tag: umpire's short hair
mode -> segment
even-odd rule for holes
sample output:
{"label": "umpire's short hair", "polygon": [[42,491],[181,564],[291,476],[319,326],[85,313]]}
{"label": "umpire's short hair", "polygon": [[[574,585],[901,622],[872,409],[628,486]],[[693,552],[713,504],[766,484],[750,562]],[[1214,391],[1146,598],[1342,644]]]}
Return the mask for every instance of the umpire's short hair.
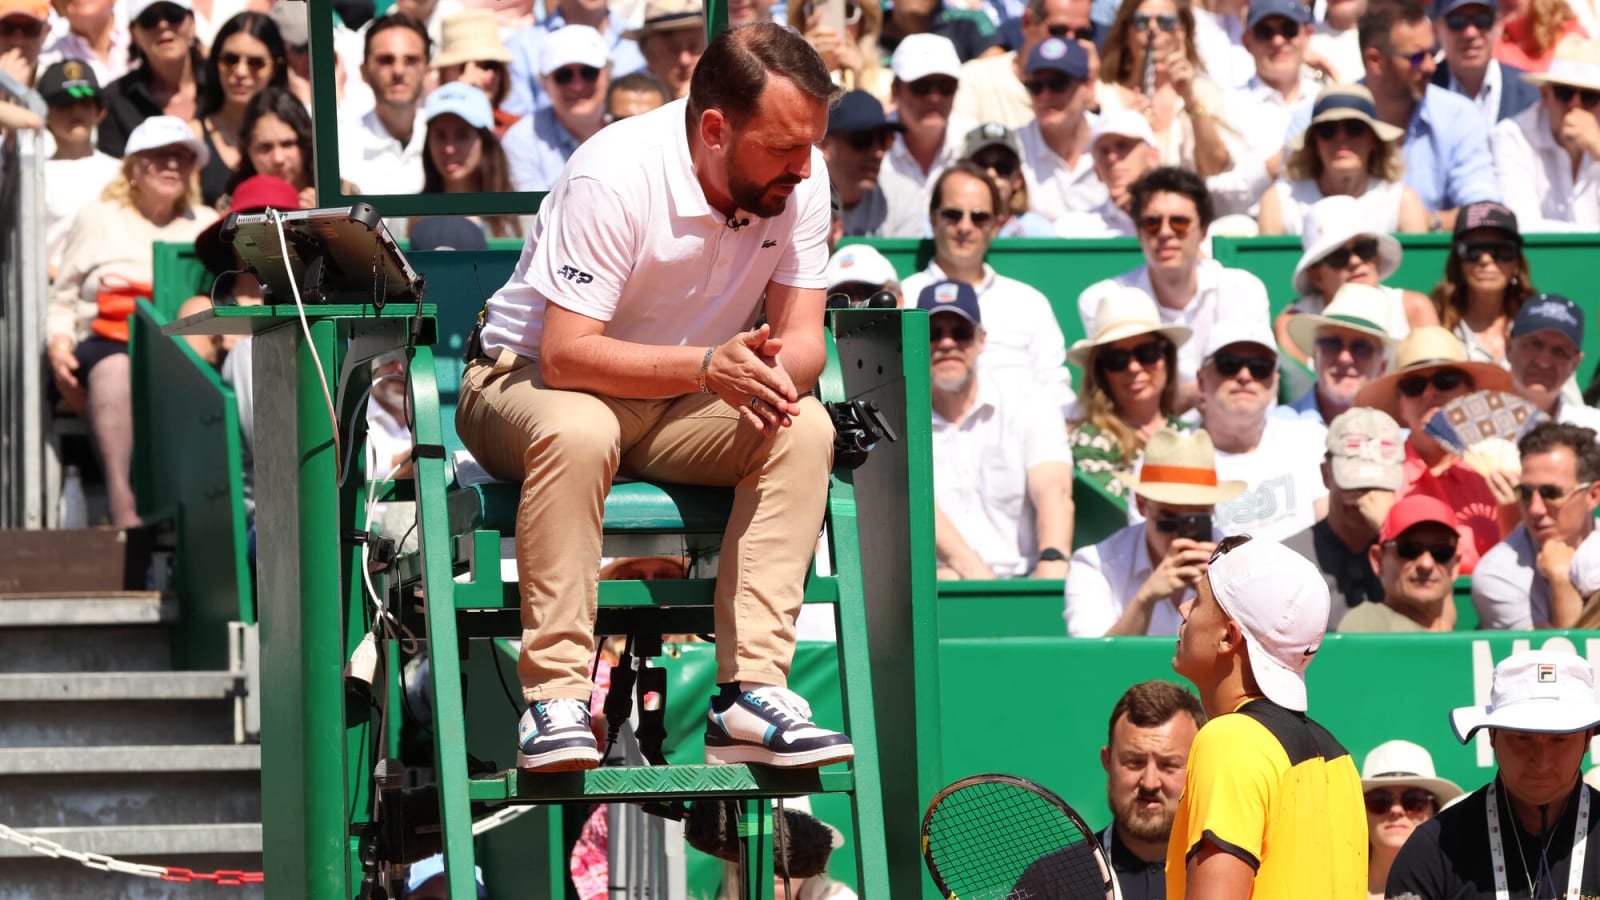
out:
{"label": "umpire's short hair", "polygon": [[1152,196],[1157,193],[1173,193],[1189,197],[1195,204],[1199,218],[1199,224],[1202,234],[1214,220],[1214,208],[1204,180],[1197,174],[1188,170],[1170,166],[1163,166],[1151,170],[1143,175],[1130,186],[1131,207],[1135,221],[1142,217],[1146,206]]}
{"label": "umpire's short hair", "polygon": [[1117,721],[1125,716],[1131,725],[1139,727],[1154,727],[1164,724],[1180,713],[1189,713],[1197,727],[1205,723],[1206,715],[1203,707],[1195,695],[1173,683],[1159,680],[1152,680],[1135,684],[1126,691],[1113,707],[1108,724],[1107,746],[1110,745]]}
{"label": "umpire's short hair", "polygon": [[821,57],[803,37],[786,27],[772,22],[760,22],[731,29],[720,34],[709,44],[695,67],[687,100],[691,122],[698,122],[705,110],[718,109],[736,129],[744,124],[754,115],[770,73],[789,79],[803,94],[830,105],[841,95]]}

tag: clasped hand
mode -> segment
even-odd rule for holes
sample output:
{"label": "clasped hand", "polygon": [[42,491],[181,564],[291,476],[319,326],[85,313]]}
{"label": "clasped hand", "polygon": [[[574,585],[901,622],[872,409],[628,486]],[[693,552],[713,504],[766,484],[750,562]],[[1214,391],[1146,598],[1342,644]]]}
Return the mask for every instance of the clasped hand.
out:
{"label": "clasped hand", "polygon": [[778,428],[790,425],[793,417],[800,413],[799,394],[779,358],[782,340],[771,336],[770,325],[764,324],[757,328],[737,335],[715,348],[706,373],[706,386],[727,404],[739,411],[741,417],[767,436],[774,435]]}

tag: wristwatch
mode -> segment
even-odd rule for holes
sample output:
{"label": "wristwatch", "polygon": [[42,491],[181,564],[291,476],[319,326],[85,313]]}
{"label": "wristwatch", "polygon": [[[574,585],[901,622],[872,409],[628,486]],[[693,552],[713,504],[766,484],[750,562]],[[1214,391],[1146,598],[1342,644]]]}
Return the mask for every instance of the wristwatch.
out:
{"label": "wristwatch", "polygon": [[1060,550],[1053,547],[1045,547],[1039,553],[1038,558],[1040,562],[1051,561],[1065,561],[1069,558]]}

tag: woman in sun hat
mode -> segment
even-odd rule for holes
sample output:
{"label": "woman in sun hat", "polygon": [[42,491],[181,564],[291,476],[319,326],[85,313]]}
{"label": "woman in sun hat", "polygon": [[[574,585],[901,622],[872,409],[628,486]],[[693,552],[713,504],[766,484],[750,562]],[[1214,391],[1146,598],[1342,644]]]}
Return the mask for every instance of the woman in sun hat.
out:
{"label": "woman in sun hat", "polygon": [[1485,201],[1468,204],[1459,211],[1453,231],[1454,237],[1441,282],[1430,292],[1441,324],[1463,342],[1469,359],[1509,366],[1506,354],[1511,325],[1525,300],[1538,293],[1533,285],[1516,214],[1503,204]]}
{"label": "woman in sun hat", "polygon": [[87,412],[86,419],[104,470],[113,526],[137,526],[139,518],[130,480],[133,435],[128,322],[138,299],[152,298],[153,242],[190,243],[217,215],[201,204],[196,170],[207,160],[207,150],[182,119],[159,115],[145,120],[128,136],[121,174],[105,187],[100,200],[82,208],[69,231],[56,281],[52,285],[47,314],[47,355],[57,389],[70,406]]}
{"label": "woman in sun hat", "polygon": [[431,61],[431,66],[437,73],[441,84],[459,81],[477,88],[488,96],[494,111],[494,129],[500,138],[521,117],[501,109],[512,89],[508,68],[513,56],[500,38],[496,15],[491,9],[469,9],[445,17],[441,22],[440,48]]}
{"label": "woman in sun hat", "polygon": [[1162,325],[1153,298],[1136,287],[1121,287],[1099,300],[1094,336],[1077,341],[1067,352],[1067,360],[1084,374],[1077,409],[1082,413],[1068,424],[1076,471],[1124,500],[1127,492],[1121,477],[1134,470],[1151,435],[1165,427],[1184,431],[1191,427],[1177,417],[1177,349],[1193,334],[1186,325]]}
{"label": "woman in sun hat", "polygon": [[1349,196],[1356,199],[1367,226],[1383,232],[1428,232],[1429,216],[1416,192],[1401,181],[1403,162],[1401,146],[1405,131],[1379,120],[1371,93],[1362,85],[1327,86],[1317,95],[1308,129],[1291,139],[1283,177],[1262,196],[1259,217],[1262,234],[1301,234],[1312,225],[1307,216],[1311,206],[1326,196]]}
{"label": "woman in sun hat", "polygon": [[[1329,301],[1345,283],[1363,284],[1378,288],[1388,298],[1387,328],[1395,341],[1403,340],[1414,326],[1439,324],[1432,300],[1418,292],[1382,285],[1400,267],[1403,252],[1397,240],[1374,224],[1354,197],[1337,196],[1321,199],[1308,210],[1302,241],[1303,253],[1293,273],[1293,285],[1300,298],[1276,317],[1275,333],[1281,345],[1294,347],[1288,339],[1288,324],[1296,315],[1322,312]],[[1305,363],[1310,357],[1300,357],[1296,347],[1290,354]]]}
{"label": "woman in sun hat", "polygon": [[1369,830],[1368,849],[1368,900],[1382,900],[1389,872],[1396,855],[1416,827],[1432,818],[1447,804],[1464,793],[1454,782],[1437,777],[1432,757],[1424,747],[1405,740],[1390,740],[1379,745],[1367,754],[1362,764],[1361,779]]}
{"label": "woman in sun hat", "polygon": [[1522,229],[1529,232],[1593,232],[1600,228],[1600,134],[1592,125],[1600,100],[1600,42],[1584,40],[1563,41],[1548,72],[1523,72],[1521,80],[1538,86],[1539,100],[1507,121],[1498,122],[1490,134],[1490,146],[1501,195],[1520,220]]}

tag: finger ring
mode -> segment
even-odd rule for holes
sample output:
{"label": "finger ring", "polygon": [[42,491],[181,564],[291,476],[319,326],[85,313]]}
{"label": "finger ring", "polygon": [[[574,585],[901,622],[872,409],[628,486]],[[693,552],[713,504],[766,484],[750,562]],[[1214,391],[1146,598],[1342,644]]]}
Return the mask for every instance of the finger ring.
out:
{"label": "finger ring", "polygon": [[760,397],[752,396],[750,403],[750,407],[753,409],[757,408],[760,402]]}

